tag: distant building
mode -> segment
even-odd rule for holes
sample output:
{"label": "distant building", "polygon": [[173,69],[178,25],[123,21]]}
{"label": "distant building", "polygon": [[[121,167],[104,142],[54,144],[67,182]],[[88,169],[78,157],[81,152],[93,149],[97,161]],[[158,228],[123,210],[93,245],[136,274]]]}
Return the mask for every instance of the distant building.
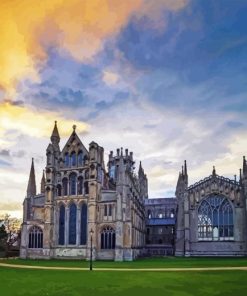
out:
{"label": "distant building", "polygon": [[41,189],[39,194],[36,193],[36,186],[34,166],[32,162],[27,192],[23,205],[24,213],[22,228],[20,258],[81,258],[90,259],[90,243],[92,234],[93,259],[110,259],[118,261],[131,260],[144,253],[145,241],[145,213],[144,202],[148,195],[148,180],[140,163],[138,175],[135,175],[133,153],[119,148],[116,154],[110,153],[107,168],[104,163],[104,149],[94,142],[90,142],[88,151],[77,135],[75,125],[71,135],[61,151],[59,144],[60,138],[56,122],[51,137],[51,141],[46,150],[47,164],[41,182]]}
{"label": "distant building", "polygon": [[176,210],[177,205],[176,198],[158,198],[154,199],[145,199],[146,221],[146,249],[147,255],[174,255],[175,234]]}

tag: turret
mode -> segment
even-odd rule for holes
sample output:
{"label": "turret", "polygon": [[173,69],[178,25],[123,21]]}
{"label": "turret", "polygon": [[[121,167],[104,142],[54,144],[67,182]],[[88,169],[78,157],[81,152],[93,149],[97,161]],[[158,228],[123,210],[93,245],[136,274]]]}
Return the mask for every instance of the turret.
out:
{"label": "turret", "polygon": [[60,141],[60,138],[57,126],[57,121],[55,121],[55,123],[53,131],[50,140],[51,138],[51,143],[54,145],[58,145]]}
{"label": "turret", "polygon": [[45,178],[44,169],[43,172],[41,182],[41,186],[40,191],[43,195],[45,192]]}
{"label": "turret", "polygon": [[36,184],[35,175],[34,164],[34,160],[32,157],[32,162],[30,172],[28,184],[27,191],[27,198],[29,198],[36,195]]}

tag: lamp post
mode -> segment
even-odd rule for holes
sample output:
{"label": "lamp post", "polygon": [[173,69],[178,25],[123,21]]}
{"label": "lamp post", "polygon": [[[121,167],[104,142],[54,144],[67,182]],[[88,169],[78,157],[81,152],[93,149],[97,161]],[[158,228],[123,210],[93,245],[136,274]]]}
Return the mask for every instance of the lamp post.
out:
{"label": "lamp post", "polygon": [[90,233],[90,271],[92,271],[92,250],[93,252],[92,243],[92,237],[94,232],[91,228]]}

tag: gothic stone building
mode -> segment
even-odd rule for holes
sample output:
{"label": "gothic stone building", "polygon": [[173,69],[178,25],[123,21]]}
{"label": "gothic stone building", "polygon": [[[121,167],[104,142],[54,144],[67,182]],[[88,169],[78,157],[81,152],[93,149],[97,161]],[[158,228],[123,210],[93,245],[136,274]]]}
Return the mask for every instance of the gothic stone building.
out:
{"label": "gothic stone building", "polygon": [[176,244],[175,255],[180,256],[242,256],[247,255],[247,230],[246,209],[247,187],[247,164],[244,156],[243,163],[243,170],[240,170],[240,174],[239,181],[225,178],[216,174],[215,168],[210,176],[188,187],[188,181],[187,166],[185,161],[184,167],[179,175],[176,192],[178,206],[177,211],[176,238]]}
{"label": "gothic stone building", "polygon": [[174,255],[175,237],[175,226],[176,220],[175,216],[176,212],[177,202],[176,198],[155,198],[151,199],[145,199],[146,221],[146,254],[152,256],[161,256]]}
{"label": "gothic stone building", "polygon": [[51,138],[51,142],[46,150],[47,162],[41,183],[41,194],[36,194],[34,163],[32,163],[26,197],[23,204],[24,210],[20,254],[20,258],[82,258],[89,259],[91,238],[92,237],[93,259],[109,259],[118,261],[131,260],[143,253],[145,244],[145,215],[144,200],[148,197],[147,188],[147,178],[141,165],[137,177],[134,173],[134,166],[133,153],[127,150],[117,149],[117,154],[110,153],[107,171],[104,164],[104,149],[94,142],[90,143],[88,151],[84,146],[73,127],[73,131],[62,151],[59,146],[60,138],[56,123]]}

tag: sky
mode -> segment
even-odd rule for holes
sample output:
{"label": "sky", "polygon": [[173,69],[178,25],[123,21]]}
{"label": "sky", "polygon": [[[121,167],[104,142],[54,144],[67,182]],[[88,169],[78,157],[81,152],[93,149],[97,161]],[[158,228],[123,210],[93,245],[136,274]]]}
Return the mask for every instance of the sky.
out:
{"label": "sky", "polygon": [[188,163],[189,185],[210,175],[215,165],[217,174],[234,179],[242,165],[242,157],[247,153],[247,17],[247,0],[129,0],[122,1],[106,0],[45,0],[41,1],[23,0],[1,0],[0,5],[0,183],[1,192],[0,214],[8,212],[13,216],[21,216],[23,199],[25,197],[32,156],[35,162],[37,189],[39,193],[42,170],[45,166],[45,155],[55,119],[58,123],[62,148],[72,131],[73,123],[77,126],[77,132],[85,146],[94,141],[105,148],[105,162],[110,151],[122,147],[133,151],[137,169],[140,159],[149,180],[149,197],[173,197],[179,172],[185,159]]}

